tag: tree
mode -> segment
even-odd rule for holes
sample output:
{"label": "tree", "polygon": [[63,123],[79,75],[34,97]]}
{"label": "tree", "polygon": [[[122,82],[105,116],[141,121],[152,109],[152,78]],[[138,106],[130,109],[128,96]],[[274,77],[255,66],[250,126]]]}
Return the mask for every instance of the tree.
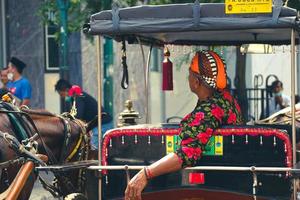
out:
{"label": "tree", "polygon": [[[70,33],[74,32],[81,31],[83,24],[88,22],[91,15],[105,9],[111,9],[112,0],[69,0],[68,19],[68,32]],[[42,17],[42,21],[46,24],[50,24],[59,26],[60,23],[59,10],[57,3],[53,0],[45,0],[39,9],[38,15]],[[149,4],[153,5],[160,4],[183,3],[193,3],[193,0],[142,0],[144,1],[138,0],[120,0],[116,1],[121,7],[136,6],[134,5]],[[213,3],[217,3],[224,2],[224,0],[201,0],[201,3],[206,3],[208,2]],[[59,30],[57,30],[56,36],[59,37]]]}

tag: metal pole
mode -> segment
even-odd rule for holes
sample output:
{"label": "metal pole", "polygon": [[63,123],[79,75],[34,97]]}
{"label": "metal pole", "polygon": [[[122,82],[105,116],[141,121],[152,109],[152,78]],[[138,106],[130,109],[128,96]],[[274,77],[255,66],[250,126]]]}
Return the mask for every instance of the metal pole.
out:
{"label": "metal pole", "polygon": [[298,44],[297,47],[296,56],[297,54],[296,58],[297,74],[297,93],[299,96],[300,92],[300,75],[299,77],[300,73],[300,61],[299,63],[300,57],[300,44]]}
{"label": "metal pole", "polygon": [[140,46],[141,51],[142,55],[143,64],[144,72],[144,85],[145,93],[146,97],[145,95],[146,100],[145,98],[146,103],[145,110],[146,119],[146,123],[149,123],[149,118],[148,113],[149,109],[148,100],[148,88],[147,84],[148,86],[147,79],[147,64],[145,59],[145,55],[142,43],[141,44],[140,38],[137,37],[137,40]]}
{"label": "metal pole", "polygon": [[6,56],[7,51],[6,46],[6,21],[5,4],[5,0],[1,0],[1,13],[2,17],[1,15],[2,23],[1,21],[2,27],[2,39],[3,53],[2,51],[3,57],[3,62],[2,64],[6,66],[7,62],[6,58],[7,60],[7,54]]}
{"label": "metal pole", "polygon": [[[261,172],[289,172],[291,171],[296,172],[300,172],[300,170],[299,169],[295,169],[295,170],[289,167],[265,167],[245,166],[247,167],[239,166],[238,167],[232,166],[199,166],[195,167],[189,167],[182,170],[194,170],[213,171],[242,171]],[[88,169],[93,170],[139,170],[144,168],[146,166],[138,166],[134,165],[130,166],[126,165],[111,165],[107,166],[92,166],[88,167]],[[44,167],[38,167],[38,169],[39,169]],[[46,168],[50,166],[45,167]]]}
{"label": "metal pole", "polygon": [[57,2],[60,12],[60,57],[60,78],[62,78],[66,80],[69,80],[68,65],[68,14],[69,4],[69,0],[57,0]]}
{"label": "metal pole", "polygon": [[153,47],[151,44],[148,54],[148,57],[146,65],[146,98],[147,110],[146,117],[147,115],[146,122],[149,123],[150,123],[151,119],[149,111],[150,110],[149,107],[149,82],[150,66],[151,55]]}
{"label": "metal pole", "polygon": [[104,38],[102,44],[103,42],[103,106],[105,111],[112,115],[113,115],[114,111],[112,110],[114,109],[113,104],[113,93],[114,95],[113,88],[113,76],[112,76],[110,68],[112,67],[113,61],[113,40],[108,38]]}
{"label": "metal pole", "polygon": [[[101,40],[100,36],[97,36],[96,41],[97,62],[97,79],[98,91],[97,89],[98,97],[98,158],[99,164],[97,165],[101,166],[101,158],[102,160],[101,153],[102,134],[102,128],[101,124],[102,118],[101,113],[102,113],[101,109],[102,101],[102,92],[101,87],[102,89],[101,76]],[[98,191],[99,199],[100,200],[101,200],[102,196],[102,180],[100,175],[98,181],[99,187],[98,185],[99,193]]]}
{"label": "metal pole", "polygon": [[[293,167],[295,167],[296,163],[296,135],[295,116],[295,76],[296,72],[295,67],[295,32],[293,28],[291,31],[291,105],[292,123],[292,137],[293,155]],[[293,188],[293,199],[296,200],[297,190],[295,186],[296,186],[296,181],[294,178],[293,183],[294,187]]]}

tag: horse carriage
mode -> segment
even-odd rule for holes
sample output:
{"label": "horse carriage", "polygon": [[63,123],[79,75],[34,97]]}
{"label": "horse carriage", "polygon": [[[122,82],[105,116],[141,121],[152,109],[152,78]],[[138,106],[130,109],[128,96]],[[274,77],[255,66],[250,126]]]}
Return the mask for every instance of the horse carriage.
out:
{"label": "horse carriage", "polygon": [[[109,37],[123,44],[122,50],[126,49],[125,44],[137,44],[150,46],[148,61],[144,58],[143,66],[148,76],[149,72],[149,64],[152,47],[162,48],[168,45],[180,46],[184,45],[195,46],[214,45],[239,46],[246,44],[291,45],[291,85],[292,100],[290,126],[266,124],[228,127],[222,127],[216,130],[205,149],[204,155],[197,167],[188,168],[179,172],[158,177],[150,181],[142,196],[143,199],[289,199],[296,199],[297,190],[296,179],[297,175],[295,109],[295,60],[296,54],[295,45],[299,43],[300,22],[296,10],[282,6],[282,2],[276,1],[268,14],[257,13],[237,14],[228,14],[224,11],[230,8],[225,4],[202,4],[197,1],[193,4],[181,4],[152,6],[146,5],[129,8],[119,8],[115,5],[111,10],[99,12],[91,16],[90,24],[84,28],[91,34]],[[169,153],[175,151],[180,142],[178,135],[178,124],[168,124],[154,125],[146,124],[119,128],[106,132],[103,137],[102,147],[98,157],[102,164],[88,168],[101,171],[102,175],[99,181],[99,199],[119,199],[123,197],[127,182],[136,171],[150,164]],[[126,62],[126,52],[123,52],[122,63],[124,68],[122,83],[123,88],[127,85],[128,73]]]}
{"label": "horse carriage", "polygon": [[[85,189],[85,173],[84,168],[76,170],[62,171],[53,171],[55,178],[54,183],[49,183],[40,176],[35,169],[39,166],[54,165],[61,165],[70,162],[88,160],[88,154],[90,150],[90,137],[88,133],[94,125],[88,123],[86,124],[66,114],[60,115],[56,115],[44,110],[31,110],[25,107],[20,108],[16,106],[11,102],[4,101],[4,97],[0,103],[1,131],[0,129],[1,159],[0,165],[1,173],[1,199],[29,199],[35,180],[39,179],[44,187],[56,197],[65,196],[76,191],[81,192]],[[95,161],[91,161],[85,164],[85,169],[88,165],[95,164]]]}
{"label": "horse carriage", "polygon": [[[178,123],[166,123],[158,125],[143,124],[114,129],[105,133],[103,140],[99,132],[100,146],[98,156],[99,161],[77,162],[66,165],[64,161],[81,160],[88,160],[89,142],[89,137],[87,133],[93,123],[83,124],[75,119],[65,116],[56,116],[49,113],[21,110],[8,106],[1,113],[4,129],[0,131],[10,133],[22,141],[38,132],[41,136],[38,140],[39,152],[47,155],[52,165],[35,168],[39,170],[52,170],[56,176],[56,185],[44,185],[56,195],[66,196],[70,193],[82,193],[87,192],[88,199],[122,199],[128,179],[138,170],[167,154],[176,150],[180,142],[178,136]],[[272,125],[253,125],[222,127],[216,130],[205,148],[203,159],[195,167],[158,177],[150,181],[143,195],[143,199],[221,199],[296,199],[297,189],[296,181],[298,176],[296,153],[295,99],[292,94],[291,121],[292,125],[288,126]],[[291,44],[291,75],[292,89],[291,93],[295,95],[295,44],[300,42],[300,19],[295,10],[281,6],[280,2],[276,1],[270,14],[225,15],[225,4],[201,4],[197,1],[193,4],[183,4],[156,6],[143,6],[128,8],[119,8],[115,5],[112,10],[100,12],[91,16],[90,24],[84,27],[90,34],[106,36],[124,44],[131,44],[150,45],[150,54],[153,46],[161,48],[166,45],[217,45],[238,46],[244,44],[259,43],[276,45]],[[1,184],[6,189],[19,169],[5,166],[2,170]],[[1,161],[13,160],[19,155],[8,146],[7,142],[4,138],[1,142]],[[128,83],[128,74],[126,62],[126,52],[124,52],[123,62],[124,70],[122,86],[126,88]],[[19,199],[29,199],[28,192],[36,177],[28,179],[27,188],[21,192]],[[76,194],[67,199],[85,199],[84,195]],[[84,175],[87,172],[96,172],[94,176],[86,179]],[[99,191],[98,195],[94,192],[85,189],[87,185]],[[101,88],[101,70],[98,74],[98,88]],[[15,132],[22,133],[31,132],[29,136],[23,137]],[[98,184],[86,183],[92,180],[99,179]],[[149,71],[149,61],[142,66]],[[99,118],[97,122],[101,122],[101,109],[99,109]],[[99,92],[99,102],[101,102],[101,90]]]}

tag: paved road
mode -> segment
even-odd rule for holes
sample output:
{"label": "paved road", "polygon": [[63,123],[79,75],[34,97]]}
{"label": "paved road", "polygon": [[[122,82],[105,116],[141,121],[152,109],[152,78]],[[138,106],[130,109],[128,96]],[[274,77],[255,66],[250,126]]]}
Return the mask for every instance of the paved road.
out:
{"label": "paved road", "polygon": [[[34,188],[31,194],[30,199],[31,200],[58,200],[58,198],[54,198],[49,192],[44,189],[38,180],[35,183]],[[49,173],[50,174],[43,173],[45,172],[40,172],[40,173],[47,181],[51,182],[53,179],[53,174]]]}

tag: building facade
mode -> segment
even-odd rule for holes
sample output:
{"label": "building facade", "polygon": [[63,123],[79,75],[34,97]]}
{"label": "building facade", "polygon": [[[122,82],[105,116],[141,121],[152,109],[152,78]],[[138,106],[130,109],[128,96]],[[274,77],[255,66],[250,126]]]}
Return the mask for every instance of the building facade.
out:
{"label": "building facade", "polygon": [[[60,110],[59,96],[54,92],[54,85],[59,78],[59,54],[58,47],[54,33],[56,31],[57,27],[49,25],[45,27],[37,13],[42,1],[38,0],[32,0],[28,1],[22,0],[0,0],[0,65],[1,68],[7,66],[10,57],[14,56],[24,61],[27,65],[23,72],[23,76],[29,79],[32,86],[32,91],[31,108],[45,108],[53,112],[58,113]],[[69,57],[70,83],[81,85],[82,83],[81,56],[81,50],[80,33],[70,34],[69,41]]]}

